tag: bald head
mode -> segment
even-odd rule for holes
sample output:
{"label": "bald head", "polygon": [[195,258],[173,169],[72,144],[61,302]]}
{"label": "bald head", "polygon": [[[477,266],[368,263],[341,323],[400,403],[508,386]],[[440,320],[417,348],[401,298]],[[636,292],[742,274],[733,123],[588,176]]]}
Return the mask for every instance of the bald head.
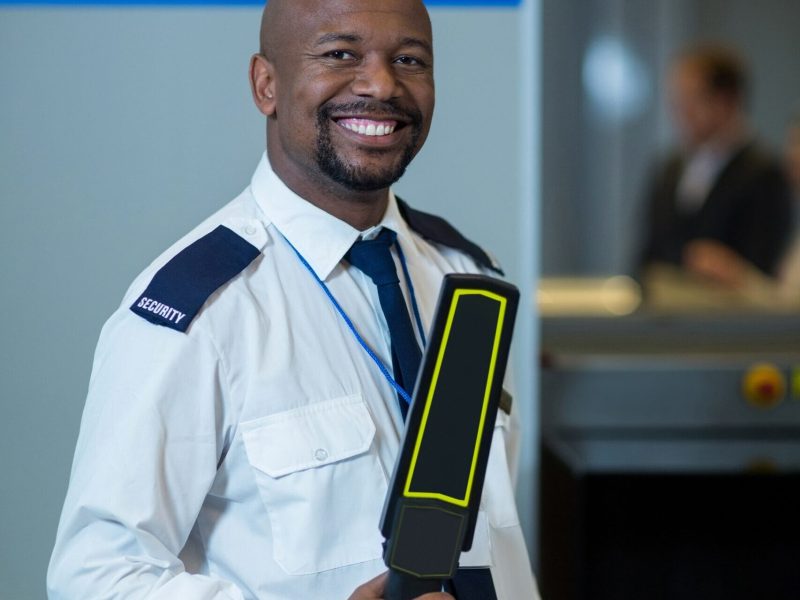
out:
{"label": "bald head", "polygon": [[[357,11],[364,2],[356,0],[269,0],[264,9],[262,16],[260,35],[260,53],[272,61],[280,60],[280,50],[287,47],[287,42],[301,30],[303,23],[308,21],[309,17],[322,12],[326,9],[336,11]],[[419,13],[427,23],[428,34],[431,30],[429,16],[422,0],[381,0],[381,7],[391,11],[391,5]]]}
{"label": "bald head", "polygon": [[296,11],[290,10],[294,0],[269,0],[264,8],[262,16],[260,34],[260,51],[262,55],[273,59],[275,49],[281,46],[280,36],[286,32],[290,24],[287,19],[295,18]]}

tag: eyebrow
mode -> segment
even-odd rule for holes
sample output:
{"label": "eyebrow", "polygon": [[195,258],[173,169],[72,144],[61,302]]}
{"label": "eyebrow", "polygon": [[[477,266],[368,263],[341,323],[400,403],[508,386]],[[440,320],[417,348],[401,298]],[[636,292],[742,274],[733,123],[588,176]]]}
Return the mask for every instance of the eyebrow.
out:
{"label": "eyebrow", "polygon": [[[332,32],[321,35],[315,42],[315,46],[320,46],[331,43],[340,42],[358,43],[363,41],[363,37],[354,33],[346,33]],[[406,37],[401,40],[399,46],[404,47],[410,46],[419,48],[432,55],[433,51],[431,44],[424,40],[413,37]]]}
{"label": "eyebrow", "polygon": [[319,46],[335,42],[345,42],[356,43],[364,40],[362,37],[358,35],[350,33],[337,33],[328,33],[324,34],[317,39],[315,45]]}
{"label": "eyebrow", "polygon": [[406,37],[401,41],[400,46],[410,46],[420,48],[425,51],[429,54],[433,55],[433,49],[430,43],[424,40],[418,38],[410,37]]}

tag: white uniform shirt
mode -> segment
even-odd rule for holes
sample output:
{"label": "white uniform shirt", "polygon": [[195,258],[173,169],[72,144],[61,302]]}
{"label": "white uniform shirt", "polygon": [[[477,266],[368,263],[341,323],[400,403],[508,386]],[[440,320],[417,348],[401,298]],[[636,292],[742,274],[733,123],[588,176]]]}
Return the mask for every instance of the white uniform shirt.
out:
{"label": "white uniform shirt", "polygon": [[[242,599],[246,598],[344,600],[359,585],[384,571],[379,518],[404,427],[394,392],[287,242],[295,246],[337,299],[369,345],[391,370],[389,335],[374,285],[367,277],[341,260],[360,232],[296,196],[276,177],[264,156],[247,190],[158,258],[132,285],[121,305],[104,326],[98,345],[69,486],[48,575],[50,598]],[[185,334],[149,322],[128,310],[158,270],[182,249],[221,224],[263,251],[245,270],[212,294]],[[538,598],[518,520],[510,475],[516,466],[516,421],[501,412],[497,422],[473,550],[462,556],[461,565],[490,565],[500,600]],[[429,326],[444,273],[478,271],[476,264],[462,252],[428,243],[407,227],[392,196],[382,225],[396,231],[407,262],[424,326]]]}
{"label": "white uniform shirt", "polygon": [[721,173],[731,158],[731,151],[711,145],[707,145],[700,148],[691,154],[686,163],[678,183],[677,204],[679,211],[684,214],[695,214],[701,210]]}

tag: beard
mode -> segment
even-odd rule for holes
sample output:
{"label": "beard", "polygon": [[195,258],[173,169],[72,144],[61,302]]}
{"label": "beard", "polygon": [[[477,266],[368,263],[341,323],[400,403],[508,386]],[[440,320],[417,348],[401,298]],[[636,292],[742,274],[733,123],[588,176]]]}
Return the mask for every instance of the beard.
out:
{"label": "beard", "polygon": [[[363,101],[339,105],[323,105],[317,113],[316,163],[320,170],[335,182],[353,191],[374,191],[386,188],[399,180],[415,155],[421,134],[422,114],[418,110],[402,108],[393,102],[375,103]],[[331,129],[334,125],[331,115],[337,112],[342,113],[357,113],[363,115],[386,113],[400,115],[410,121],[403,126],[412,128],[412,134],[409,142],[403,149],[400,159],[393,164],[382,168],[378,167],[372,168],[360,167],[347,162],[337,151],[332,142]],[[378,157],[390,151],[378,148],[365,151]]]}

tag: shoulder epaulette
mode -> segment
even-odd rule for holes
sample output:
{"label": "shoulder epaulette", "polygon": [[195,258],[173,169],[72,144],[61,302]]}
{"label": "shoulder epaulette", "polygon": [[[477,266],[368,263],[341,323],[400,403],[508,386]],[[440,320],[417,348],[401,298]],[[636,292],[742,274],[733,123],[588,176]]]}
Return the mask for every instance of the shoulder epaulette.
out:
{"label": "shoulder epaulette", "polygon": [[501,275],[505,275],[498,264],[479,246],[466,238],[448,222],[440,217],[413,209],[401,199],[397,198],[398,207],[402,216],[411,229],[430,241],[462,251],[473,259],[480,266],[491,270]]}
{"label": "shoulder epaulette", "polygon": [[246,268],[260,253],[258,249],[228,228],[221,225],[214,230],[192,243],[177,254],[156,273],[148,287],[130,308],[133,312],[152,323],[185,332],[208,298],[218,289]]}

